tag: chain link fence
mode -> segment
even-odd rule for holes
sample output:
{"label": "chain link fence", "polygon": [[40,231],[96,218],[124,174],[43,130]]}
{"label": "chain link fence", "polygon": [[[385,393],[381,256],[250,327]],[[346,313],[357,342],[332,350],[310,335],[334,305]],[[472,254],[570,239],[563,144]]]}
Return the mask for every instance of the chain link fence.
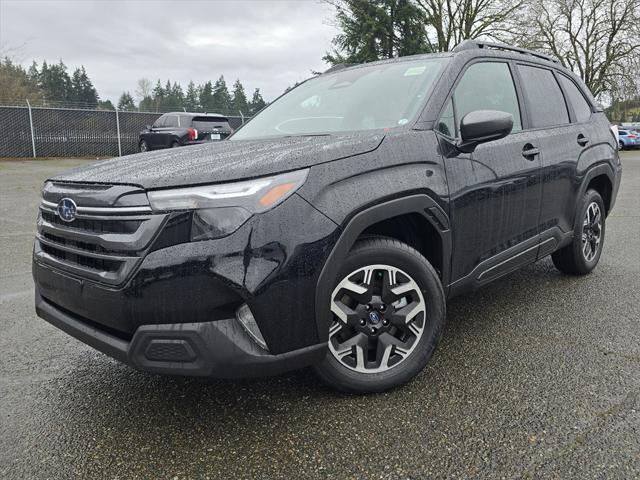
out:
{"label": "chain link fence", "polygon": [[[157,113],[63,108],[20,106],[0,106],[0,157],[105,157],[130,154],[138,151],[138,136],[145,126],[153,123],[163,113]],[[228,116],[232,128],[236,129],[250,117]]]}

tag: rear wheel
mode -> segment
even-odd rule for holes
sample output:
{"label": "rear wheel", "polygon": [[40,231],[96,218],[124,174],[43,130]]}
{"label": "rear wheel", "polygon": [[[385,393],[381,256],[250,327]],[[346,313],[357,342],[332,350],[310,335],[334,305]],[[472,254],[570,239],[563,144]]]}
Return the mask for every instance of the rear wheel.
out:
{"label": "rear wheel", "polygon": [[624,145],[623,141],[619,140],[619,150],[624,150],[625,145]]}
{"label": "rear wheel", "polygon": [[441,284],[436,272],[426,259],[414,249],[396,240],[383,237],[371,237],[357,243],[349,254],[340,271],[329,304],[333,317],[329,330],[328,352],[326,358],[315,368],[320,377],[330,385],[340,390],[359,393],[383,391],[406,383],[422,370],[432,355],[440,336],[445,316],[445,300]]}
{"label": "rear wheel", "polygon": [[171,148],[175,148],[179,146],[179,142],[177,141],[173,141],[171,144]]}
{"label": "rear wheel", "polygon": [[139,144],[139,148],[140,152],[145,152],[149,150],[149,148],[147,143],[145,140],[141,140]]}
{"label": "rear wheel", "polygon": [[561,272],[577,275],[583,275],[591,272],[596,266],[600,257],[604,243],[605,231],[605,210],[603,201],[600,195],[596,190],[590,189],[584,195],[579,203],[574,230],[574,237],[572,243],[552,254],[553,263]]}

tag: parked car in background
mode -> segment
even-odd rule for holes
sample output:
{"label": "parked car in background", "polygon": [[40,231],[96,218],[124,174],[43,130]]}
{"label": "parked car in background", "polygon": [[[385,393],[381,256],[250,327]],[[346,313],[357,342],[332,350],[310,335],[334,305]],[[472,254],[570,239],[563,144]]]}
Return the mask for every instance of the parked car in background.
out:
{"label": "parked car in background", "polygon": [[222,140],[229,136],[233,131],[229,124],[228,118],[214,113],[208,114],[177,112],[165,113],[156,120],[152,126],[148,126],[139,134],[139,150],[142,152],[150,150],[190,145]]}
{"label": "parked car in background", "polygon": [[631,148],[637,148],[640,144],[640,138],[637,131],[632,130],[628,130],[618,129],[618,141],[620,150]]}

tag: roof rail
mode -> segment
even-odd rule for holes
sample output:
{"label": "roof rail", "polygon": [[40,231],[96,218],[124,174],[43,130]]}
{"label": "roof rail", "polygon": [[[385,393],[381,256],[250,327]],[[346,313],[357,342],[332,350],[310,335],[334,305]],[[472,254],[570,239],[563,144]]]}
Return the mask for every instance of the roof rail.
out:
{"label": "roof rail", "polygon": [[458,52],[467,50],[487,48],[488,49],[492,49],[512,51],[532,56],[556,63],[560,63],[557,59],[551,56],[543,54],[530,50],[505,44],[489,42],[485,42],[476,40],[465,40],[458,45],[451,51]]}
{"label": "roof rail", "polygon": [[325,71],[324,70],[323,74],[332,73],[352,66],[359,65],[355,63],[340,63],[331,67]]}

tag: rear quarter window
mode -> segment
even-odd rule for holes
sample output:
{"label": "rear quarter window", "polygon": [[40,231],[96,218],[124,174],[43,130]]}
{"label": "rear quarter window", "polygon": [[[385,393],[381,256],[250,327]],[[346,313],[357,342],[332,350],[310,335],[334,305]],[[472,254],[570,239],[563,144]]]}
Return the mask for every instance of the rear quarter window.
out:
{"label": "rear quarter window", "polygon": [[533,128],[538,128],[563,125],[570,123],[568,110],[562,91],[551,70],[545,68],[519,64],[517,67],[519,74],[522,80],[523,88],[526,99],[530,117]]}
{"label": "rear quarter window", "polygon": [[576,121],[579,123],[587,122],[590,118],[592,113],[590,104],[587,101],[584,96],[574,82],[564,75],[560,74],[559,77],[561,83],[567,95],[569,102],[571,105],[576,116]]}

